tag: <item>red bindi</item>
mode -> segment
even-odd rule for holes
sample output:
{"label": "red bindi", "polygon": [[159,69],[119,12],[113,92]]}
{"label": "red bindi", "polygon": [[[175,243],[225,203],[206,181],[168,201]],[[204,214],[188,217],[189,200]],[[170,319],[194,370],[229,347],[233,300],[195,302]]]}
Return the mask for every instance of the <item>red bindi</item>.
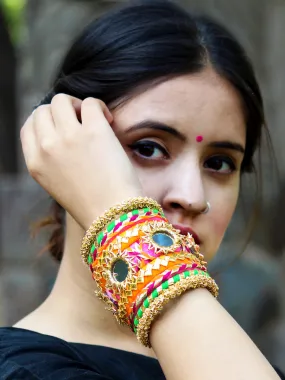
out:
{"label": "red bindi", "polygon": [[203,136],[197,136],[196,139],[197,142],[199,143],[203,141]]}

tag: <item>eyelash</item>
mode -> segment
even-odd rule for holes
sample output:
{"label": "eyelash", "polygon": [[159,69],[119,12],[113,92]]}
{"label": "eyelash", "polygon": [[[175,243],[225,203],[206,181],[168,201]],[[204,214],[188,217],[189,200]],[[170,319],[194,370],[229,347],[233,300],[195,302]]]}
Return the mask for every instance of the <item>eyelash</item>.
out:
{"label": "eyelash", "polygon": [[[222,175],[230,174],[236,171],[237,169],[236,165],[232,159],[228,156],[222,155],[214,155],[212,156],[211,156],[206,160],[204,164],[204,168],[209,169],[211,172]],[[207,163],[212,160],[220,160],[221,163],[225,163],[229,166],[229,170],[225,172],[221,172],[218,170],[212,169],[206,166]]]}
{"label": "eyelash", "polygon": [[[129,145],[129,147],[138,158],[142,160],[149,161],[153,161],[166,160],[170,158],[170,154],[168,153],[166,149],[159,144],[153,141],[146,140],[142,140]],[[214,155],[207,158],[203,166],[210,171],[216,174],[224,175],[234,173],[237,169],[236,165],[233,160],[233,159],[228,156],[224,155]],[[225,172],[221,172],[209,167],[208,165],[211,160],[220,160],[221,164],[225,163],[229,166],[229,170]],[[163,157],[157,158],[148,157],[138,152],[141,148],[152,149],[157,149],[161,152]]]}
{"label": "eyelash", "polygon": [[150,157],[144,156],[143,154],[139,153],[138,154],[138,150],[144,148],[144,147],[152,149],[157,149],[162,153],[162,159],[169,159],[171,157],[170,156],[166,149],[159,144],[153,141],[143,140],[130,145],[129,146],[129,147],[134,153],[136,155],[140,158],[144,160],[149,160],[147,161],[153,160],[157,160],[161,159],[161,158],[158,158],[154,159]]}

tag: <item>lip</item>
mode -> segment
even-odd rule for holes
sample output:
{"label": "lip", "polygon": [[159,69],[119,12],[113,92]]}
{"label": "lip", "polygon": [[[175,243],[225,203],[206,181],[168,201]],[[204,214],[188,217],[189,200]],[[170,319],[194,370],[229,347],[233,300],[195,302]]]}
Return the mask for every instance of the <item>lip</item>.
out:
{"label": "lip", "polygon": [[183,235],[191,234],[194,239],[196,244],[200,245],[201,243],[201,241],[199,237],[196,233],[195,231],[188,227],[180,225],[173,225],[174,228],[181,231],[179,232]]}

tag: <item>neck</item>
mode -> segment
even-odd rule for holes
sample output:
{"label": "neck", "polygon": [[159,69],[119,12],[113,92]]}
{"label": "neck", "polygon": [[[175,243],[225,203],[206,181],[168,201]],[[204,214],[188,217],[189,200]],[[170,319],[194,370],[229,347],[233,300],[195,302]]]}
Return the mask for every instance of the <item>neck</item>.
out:
{"label": "neck", "polygon": [[67,219],[67,229],[65,249],[62,262],[59,271],[55,285],[50,295],[42,306],[47,314],[52,317],[58,327],[59,337],[69,341],[107,346],[137,353],[149,356],[154,356],[152,351],[140,345],[132,331],[127,327],[123,326],[119,326],[112,314],[105,309],[103,302],[98,299],[95,295],[96,285],[92,278],[90,270],[82,261],[80,254],[81,243],[84,232],[72,218],[68,214]]}

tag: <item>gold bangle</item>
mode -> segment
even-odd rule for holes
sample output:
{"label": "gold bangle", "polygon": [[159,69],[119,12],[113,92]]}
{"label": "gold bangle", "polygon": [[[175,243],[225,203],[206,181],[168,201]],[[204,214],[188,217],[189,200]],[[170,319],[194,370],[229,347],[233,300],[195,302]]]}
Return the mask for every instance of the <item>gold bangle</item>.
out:
{"label": "gold bangle", "polygon": [[101,216],[96,219],[87,231],[82,241],[81,252],[81,256],[84,262],[87,263],[87,261],[91,247],[99,232],[103,230],[106,226],[120,215],[124,214],[136,209],[142,209],[148,207],[153,209],[157,209],[159,212],[163,214],[163,211],[160,205],[154,200],[150,198],[144,197],[136,197],[123,202],[117,205],[112,207],[108,210]]}
{"label": "gold bangle", "polygon": [[159,315],[162,311],[164,307],[171,300],[181,295],[190,289],[205,288],[209,290],[216,299],[218,295],[218,287],[215,281],[210,277],[206,277],[199,275],[197,276],[193,276],[183,279],[179,282],[172,284],[168,289],[163,291],[160,295],[151,302],[149,307],[145,310],[142,316],[139,321],[136,334],[139,341],[145,346],[151,348],[151,344],[149,338],[151,326],[154,321]]}

